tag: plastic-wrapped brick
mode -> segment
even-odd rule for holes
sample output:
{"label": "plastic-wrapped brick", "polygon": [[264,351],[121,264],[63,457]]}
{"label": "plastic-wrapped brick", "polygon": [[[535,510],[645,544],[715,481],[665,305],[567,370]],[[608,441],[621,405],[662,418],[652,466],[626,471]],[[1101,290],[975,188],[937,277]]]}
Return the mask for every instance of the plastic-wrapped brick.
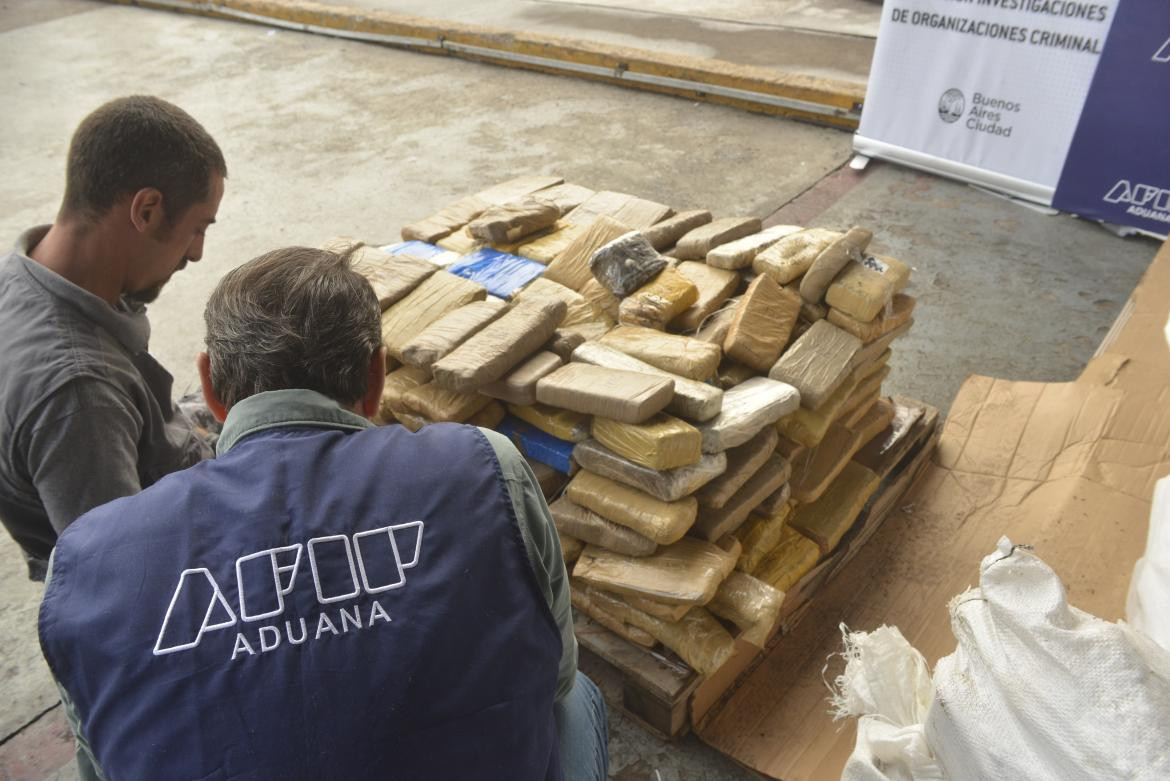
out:
{"label": "plastic-wrapped brick", "polygon": [[780,437],[773,427],[765,427],[747,442],[724,452],[726,467],[724,472],[697,491],[695,495],[701,506],[716,509],[723,507],[731,498],[765,463],[774,452]]}
{"label": "plastic-wrapped brick", "polygon": [[787,502],[774,512],[765,515],[754,511],[735,533],[742,546],[742,552],[736,566],[738,570],[749,573],[755,572],[762,561],[779,543],[784,529],[792,510],[792,502]]}
{"label": "plastic-wrapped brick", "polygon": [[816,502],[798,505],[789,522],[791,527],[817,543],[823,556],[830,553],[857,519],[868,498],[875,492],[880,482],[878,475],[850,460],[827,491]]}
{"label": "plastic-wrapped brick", "polygon": [[545,267],[538,262],[490,248],[480,248],[468,254],[458,262],[447,267],[448,272],[483,285],[489,293],[500,298],[507,299],[545,271]]}
{"label": "plastic-wrapped brick", "polygon": [[713,248],[761,231],[762,223],[757,217],[732,217],[718,219],[695,228],[680,238],[675,247],[674,256],[682,260],[690,259],[704,260]]}
{"label": "plastic-wrapped brick", "polygon": [[504,204],[489,207],[467,223],[467,230],[470,235],[490,244],[514,243],[538,231],[552,226],[561,216],[561,212],[556,204],[541,197],[537,194]]}
{"label": "plastic-wrapped brick", "polygon": [[602,343],[593,341],[583,343],[572,352],[572,360],[604,367],[651,374],[668,378],[674,381],[674,396],[665,411],[684,418],[697,421],[709,420],[718,414],[722,407],[723,391],[718,388],[668,372]]}
{"label": "plastic-wrapped brick", "polygon": [[818,320],[789,347],[769,372],[769,377],[789,384],[799,390],[801,405],[813,410],[817,410],[848,377],[854,365],[854,360],[861,347],[861,341],[825,320]]}
{"label": "plastic-wrapped brick", "polygon": [[660,376],[612,369],[581,363],[569,363],[544,376],[537,382],[536,395],[540,403],[632,424],[642,423],[666,407],[675,393],[673,381]]}
{"label": "plastic-wrapped brick", "polygon": [[693,304],[670,322],[672,328],[681,331],[695,331],[713,313],[725,303],[729,297],[735,293],[741,280],[740,275],[736,272],[713,267],[696,261],[683,261],[677,265],[677,272],[694,284],[698,292],[698,296]]}
{"label": "plastic-wrapped brick", "polygon": [[862,322],[871,322],[891,303],[894,295],[904,289],[910,278],[910,267],[895,258],[883,256],[867,256],[862,260],[848,263],[828,288],[824,301],[830,306]]}
{"label": "plastic-wrapped brick", "polygon": [[563,474],[570,475],[576,472],[575,465],[571,458],[574,443],[560,439],[514,416],[505,416],[494,428],[500,433],[508,437],[522,454],[526,457],[550,467]]}
{"label": "plastic-wrapped brick", "polygon": [[732,572],[721,585],[707,607],[715,615],[731,621],[744,631],[740,639],[762,649],[766,641],[778,624],[780,610],[785,593],[744,572]]}
{"label": "plastic-wrapped brick", "polygon": [[641,424],[630,424],[606,418],[594,418],[592,425],[592,434],[598,442],[612,451],[648,468],[659,470],[667,470],[699,463],[702,456],[702,438],[700,432],[693,426],[663,412]]}
{"label": "plastic-wrapped brick", "polygon": [[574,577],[604,591],[641,596],[669,604],[705,605],[712,599],[719,586],[734,569],[736,557],[715,545],[688,537],[661,548],[652,556],[636,558],[622,555],[593,546],[587,546],[574,569]]}
{"label": "plastic-wrapped brick", "polygon": [[513,415],[558,439],[575,443],[589,439],[591,417],[579,413],[538,404],[530,405],[507,404],[507,409]]}
{"label": "plastic-wrapped brick", "polygon": [[657,550],[658,544],[627,527],[613,522],[584,507],[576,504],[566,497],[562,497],[549,505],[550,512],[559,533],[571,535],[587,543],[597,545],[608,550],[635,557],[649,556]]}
{"label": "plastic-wrapped brick", "polygon": [[723,347],[725,355],[760,372],[766,372],[774,365],[786,346],[800,313],[800,298],[779,286],[767,275],[759,275],[749,286],[735,310]]}
{"label": "plastic-wrapped brick", "polygon": [[403,363],[412,366],[429,369],[432,364],[452,351],[460,344],[501,316],[507,308],[507,303],[495,297],[480,301],[476,301],[448,312],[430,325],[402,348]]}
{"label": "plastic-wrapped brick", "polygon": [[391,356],[398,360],[402,360],[402,351],[406,344],[431,324],[448,312],[475,301],[483,301],[488,293],[483,286],[444,271],[440,271],[431,275],[402,299],[387,309],[382,316],[382,330],[383,340]]}
{"label": "plastic-wrapped brick", "polygon": [[747,520],[748,516],[764,499],[782,486],[789,478],[789,463],[781,456],[773,454],[765,463],[722,507],[717,509],[703,508],[691,530],[691,534],[713,542],[734,532]]}
{"label": "plastic-wrapped brick", "polygon": [[702,381],[713,376],[720,362],[721,352],[719,346],[695,338],[665,333],[641,326],[619,325],[600,339],[600,343],[607,345],[661,369],[690,379]]}
{"label": "plastic-wrapped brick", "polygon": [[619,322],[663,330],[667,324],[688,309],[698,300],[699,290],[693,282],[674,268],[666,267],[653,279],[622,300],[619,306]]}
{"label": "plastic-wrapped brick", "polygon": [[724,269],[736,269],[749,268],[757,255],[783,238],[803,230],[801,226],[777,225],[721,245],[710,250],[706,257],[706,263],[713,267]]}
{"label": "plastic-wrapped brick", "polygon": [[910,320],[917,300],[909,295],[899,293],[894,296],[889,307],[870,322],[862,322],[838,310],[830,308],[827,317],[830,322],[857,337],[865,344],[869,344],[903,325]]}
{"label": "plastic-wrapped brick", "polygon": [[563,365],[562,359],[553,352],[540,351],[528,358],[503,377],[480,388],[479,393],[510,403],[520,405],[531,405],[537,402],[536,389],[538,381]]}
{"label": "plastic-wrapped brick", "polygon": [[706,210],[692,210],[680,213],[656,223],[649,227],[642,230],[643,234],[656,250],[663,251],[674,245],[680,238],[696,228],[712,221],[712,214]]}
{"label": "plastic-wrapped brick", "polygon": [[820,228],[810,228],[784,237],[756,255],[752,263],[752,268],[756,273],[769,275],[778,285],[786,285],[800,278],[811,266],[819,254],[833,242],[844,235],[840,233]]}
{"label": "plastic-wrapped brick", "polygon": [[499,379],[538,349],[550,338],[565,315],[566,308],[564,302],[548,299],[538,299],[519,304],[491,323],[432,365],[432,372],[437,383],[452,390],[470,392]]}
{"label": "plastic-wrapped brick", "polygon": [[727,460],[724,454],[703,455],[698,463],[667,470],[656,470],[634,462],[608,449],[595,440],[591,439],[576,445],[573,452],[573,459],[585,469],[592,472],[640,490],[662,501],[672,502],[693,494],[710,481],[723,473],[727,466]]}
{"label": "plastic-wrapped brick", "polygon": [[595,251],[590,259],[589,267],[594,277],[614,295],[620,297],[629,295],[656,277],[667,265],[666,259],[659,255],[640,233],[633,231],[616,238]]}
{"label": "plastic-wrapped brick", "polygon": [[583,470],[576,474],[566,489],[566,495],[571,501],[592,511],[613,522],[627,527],[658,544],[668,545],[681,539],[694,522],[698,505],[691,496],[675,502],[663,502],[638,490]]}
{"label": "plastic-wrapped brick", "polygon": [[815,567],[820,558],[821,553],[817,544],[786,525],[782,530],[778,544],[763,559],[756,570],[750,573],[781,591],[788,592],[810,571]]}
{"label": "plastic-wrapped brick", "polygon": [[403,397],[403,403],[407,409],[432,421],[464,422],[490,402],[490,398],[474,393],[463,393],[449,390],[441,387],[433,381],[408,390]]}
{"label": "plastic-wrapped brick", "polygon": [[836,240],[822,251],[801,279],[799,288],[800,296],[807,302],[816,304],[822,301],[829,286],[845,266],[852,260],[860,260],[873,235],[869,230],[854,226],[842,237]]}
{"label": "plastic-wrapped brick", "polygon": [[702,451],[708,453],[721,452],[745,443],[762,430],[799,407],[801,399],[797,389],[785,383],[761,377],[754,377],[724,392],[723,410],[716,418],[699,426],[702,439]]}

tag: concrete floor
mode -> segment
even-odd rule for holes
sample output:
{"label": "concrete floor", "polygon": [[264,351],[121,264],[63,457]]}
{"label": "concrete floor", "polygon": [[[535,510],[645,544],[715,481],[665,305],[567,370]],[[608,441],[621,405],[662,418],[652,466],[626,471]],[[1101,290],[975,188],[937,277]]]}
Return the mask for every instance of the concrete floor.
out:
{"label": "concrete floor", "polygon": [[[945,408],[967,372],[1018,378],[1072,379],[1090,355],[1155,251],[1152,241],[1118,239],[1072,218],[1045,216],[963,186],[883,165],[857,176],[840,169],[851,148],[847,134],[662,96],[242,24],[73,0],[0,0],[0,91],[6,175],[0,186],[0,237],[14,238],[24,227],[51,220],[60,196],[65,149],[76,122],[104,99],[133,92],[155,93],[185,106],[221,141],[230,167],[228,190],[202,260],[177,276],[151,310],[154,352],[176,375],[176,393],[195,387],[192,358],[201,343],[201,309],[216,280],[238,263],[279,244],[313,244],[338,233],[391,241],[400,226],[486,184],[524,173],[554,173],[592,187],[625,190],[682,208],[704,206],[720,214],[798,215],[803,223],[844,226],[856,222],[875,228],[875,243],[917,267],[918,326],[896,349],[889,387]],[[34,634],[39,587],[24,581],[14,544],[0,540],[0,744],[0,778],[70,778],[68,745]],[[614,775],[622,779],[733,779],[751,776],[693,739],[665,745],[615,713],[611,726]]]}

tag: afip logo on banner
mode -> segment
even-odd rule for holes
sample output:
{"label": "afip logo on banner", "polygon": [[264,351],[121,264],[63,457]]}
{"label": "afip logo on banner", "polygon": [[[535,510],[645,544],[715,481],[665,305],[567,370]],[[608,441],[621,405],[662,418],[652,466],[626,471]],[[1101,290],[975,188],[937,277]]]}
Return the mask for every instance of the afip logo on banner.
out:
{"label": "afip logo on banner", "polygon": [[1170,3],[1164,2],[1121,2],[1093,81],[1053,199],[1053,206],[1082,216],[1131,227],[1162,238],[1170,232],[1170,22]]}

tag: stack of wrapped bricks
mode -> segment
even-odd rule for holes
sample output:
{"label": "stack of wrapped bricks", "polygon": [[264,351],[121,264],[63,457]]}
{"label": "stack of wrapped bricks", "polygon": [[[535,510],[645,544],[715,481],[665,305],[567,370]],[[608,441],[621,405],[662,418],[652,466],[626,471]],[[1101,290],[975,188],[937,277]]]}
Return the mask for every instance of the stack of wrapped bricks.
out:
{"label": "stack of wrapped bricks", "polygon": [[763,228],[758,218],[713,218],[707,210],[676,213],[666,205],[615,192],[595,192],[553,177],[523,177],[485,190],[405,228],[399,245],[358,248],[355,267],[369,278],[383,305],[384,339],[392,360],[379,420],[415,429],[439,421],[475,424],[505,432],[528,458],[547,495],[570,570],[574,606],[630,642],[650,648],[662,643],[702,675],[717,669],[732,653],[735,636],[762,647],[778,625],[785,593],[836,546],[880,481],[853,456],[891,426],[896,408],[881,392],[893,341],[910,327],[914,299],[904,294],[911,270],[895,258],[869,254],[870,231],[854,227],[844,232],[784,225]]}

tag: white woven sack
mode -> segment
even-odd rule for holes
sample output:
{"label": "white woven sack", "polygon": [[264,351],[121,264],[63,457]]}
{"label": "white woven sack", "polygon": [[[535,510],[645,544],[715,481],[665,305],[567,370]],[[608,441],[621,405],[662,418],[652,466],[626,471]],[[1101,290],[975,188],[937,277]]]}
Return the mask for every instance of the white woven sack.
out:
{"label": "white woven sack", "polygon": [[935,696],[926,719],[926,739],[951,781],[982,779],[1076,781],[1170,779],[1170,654],[1124,624],[1103,621],[1069,605],[1063,585],[1053,570],[1037,557],[1002,538],[997,551],[982,561],[980,587],[957,597],[951,604],[951,624],[959,645],[955,653],[939,661],[934,674]]}

